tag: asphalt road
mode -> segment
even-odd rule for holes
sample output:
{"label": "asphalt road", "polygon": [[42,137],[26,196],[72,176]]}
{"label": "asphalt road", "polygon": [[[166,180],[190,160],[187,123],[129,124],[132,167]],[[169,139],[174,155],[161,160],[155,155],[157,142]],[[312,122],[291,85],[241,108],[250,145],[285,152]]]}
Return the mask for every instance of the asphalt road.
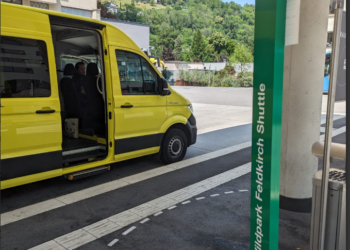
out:
{"label": "asphalt road", "polygon": [[[251,141],[251,89],[175,87],[193,102],[199,129],[198,142],[189,148],[185,161],[170,172],[164,165],[154,160],[152,156],[144,157],[114,164],[108,173],[74,181],[69,181],[61,177],[1,191],[1,220],[3,224],[4,216],[16,215],[24,218],[1,226],[1,249],[51,249],[41,244],[48,242],[55,245],[57,249],[73,249],[75,245],[80,249],[215,249],[249,249],[250,190],[250,173],[243,172],[229,180],[223,180],[222,172],[233,171],[237,174],[243,166],[250,162],[250,147],[243,143]],[[279,249],[309,249],[310,214],[294,213],[280,210]],[[189,198],[179,198],[175,203],[165,207],[169,194],[186,190],[186,195],[190,192],[187,187],[198,184]],[[41,214],[38,210],[58,200],[63,200],[62,196],[67,200],[76,197],[77,201],[68,202],[63,206],[49,209]],[[161,199],[162,203],[158,210],[164,212],[157,216],[147,210],[155,199]],[[129,211],[139,206],[144,206],[142,212],[146,216],[133,219]],[[127,185],[106,189],[104,184],[131,179]],[[91,233],[110,226],[110,230],[100,237],[93,237]],[[334,122],[335,129],[345,126],[345,117]],[[345,133],[332,138],[334,142],[345,143]],[[117,221],[118,227],[109,221],[123,213],[129,213]],[[102,225],[99,229],[91,229],[96,222]],[[208,180],[216,185],[199,184]],[[343,164],[339,162],[332,166],[343,168]],[[34,211],[33,215],[27,217],[28,211]],[[231,146],[243,144],[243,147],[236,148]],[[91,196],[98,188],[99,194]],[[89,198],[79,199],[80,194]]]}

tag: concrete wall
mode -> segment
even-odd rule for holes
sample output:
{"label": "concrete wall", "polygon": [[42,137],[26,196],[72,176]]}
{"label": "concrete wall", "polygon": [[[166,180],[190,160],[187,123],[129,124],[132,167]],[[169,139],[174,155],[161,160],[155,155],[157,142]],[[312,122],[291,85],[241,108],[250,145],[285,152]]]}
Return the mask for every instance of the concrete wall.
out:
{"label": "concrete wall", "polygon": [[[100,20],[100,10],[97,9],[97,0],[83,0],[85,1],[77,0],[35,0],[31,2],[34,2],[39,3],[48,4],[49,8],[48,9],[50,10],[72,14],[91,18]],[[22,0],[22,4],[26,6],[31,6],[30,2],[32,1],[30,0]]]}
{"label": "concrete wall", "polygon": [[145,24],[130,22],[119,21],[111,19],[102,18],[101,20],[109,23],[119,28],[120,29],[130,37],[140,48],[144,48],[149,49],[150,33],[150,29],[149,25]]}
{"label": "concrete wall", "polygon": [[90,10],[96,10],[97,8],[97,0],[63,0],[59,0],[61,1],[61,5],[65,7],[75,8],[79,9]]}
{"label": "concrete wall", "polygon": [[[219,71],[220,71],[224,68],[226,63],[222,62],[204,63],[180,62],[165,62],[165,66],[167,71],[167,80],[170,85],[175,85],[176,80],[178,80],[178,77],[180,70],[195,70],[193,69],[201,70],[205,71],[204,70],[208,71],[210,65],[210,70]],[[245,65],[244,70],[248,72],[253,72],[253,63],[252,63]],[[233,67],[234,65],[236,72],[236,76],[241,70],[241,68],[239,64],[233,64]]]}

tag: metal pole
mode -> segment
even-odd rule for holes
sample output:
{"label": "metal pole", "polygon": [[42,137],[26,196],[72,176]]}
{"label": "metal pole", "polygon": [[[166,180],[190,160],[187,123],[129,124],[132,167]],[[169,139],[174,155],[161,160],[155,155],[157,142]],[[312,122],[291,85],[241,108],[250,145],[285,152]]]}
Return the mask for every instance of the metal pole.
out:
{"label": "metal pole", "polygon": [[338,2],[338,4],[336,5],[335,14],[333,40],[332,54],[330,74],[330,81],[328,93],[327,110],[326,120],[325,139],[325,143],[324,150],[322,178],[321,197],[321,212],[319,232],[319,249],[324,250],[325,242],[326,219],[328,191],[329,174],[330,158],[330,148],[332,139],[333,121],[334,106],[337,76],[338,63],[339,51],[340,33],[341,29],[342,9]]}
{"label": "metal pole", "polygon": [[209,65],[209,87],[210,85],[210,71],[211,65]]}

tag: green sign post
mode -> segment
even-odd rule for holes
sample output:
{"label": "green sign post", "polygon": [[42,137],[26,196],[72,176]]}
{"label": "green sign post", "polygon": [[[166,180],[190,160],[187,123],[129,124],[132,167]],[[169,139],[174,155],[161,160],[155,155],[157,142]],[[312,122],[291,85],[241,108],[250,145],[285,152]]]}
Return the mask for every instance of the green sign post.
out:
{"label": "green sign post", "polygon": [[280,170],[281,138],[282,110],[283,80],[285,36],[286,6],[286,0],[256,0],[255,28],[254,63],[253,111],[251,173],[251,208],[250,249],[257,250],[268,249],[278,250],[279,206]]}

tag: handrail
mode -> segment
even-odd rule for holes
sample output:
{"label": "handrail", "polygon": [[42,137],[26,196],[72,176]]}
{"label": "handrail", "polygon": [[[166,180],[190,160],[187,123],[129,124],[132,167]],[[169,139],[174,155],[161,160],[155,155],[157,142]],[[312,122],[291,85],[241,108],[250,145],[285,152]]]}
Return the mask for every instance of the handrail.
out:
{"label": "handrail", "polygon": [[[346,160],[346,144],[332,143],[331,144],[330,156],[331,160],[337,159],[338,160]],[[324,142],[317,141],[319,142],[315,142],[312,146],[312,154],[321,159],[323,159],[324,146]]]}

